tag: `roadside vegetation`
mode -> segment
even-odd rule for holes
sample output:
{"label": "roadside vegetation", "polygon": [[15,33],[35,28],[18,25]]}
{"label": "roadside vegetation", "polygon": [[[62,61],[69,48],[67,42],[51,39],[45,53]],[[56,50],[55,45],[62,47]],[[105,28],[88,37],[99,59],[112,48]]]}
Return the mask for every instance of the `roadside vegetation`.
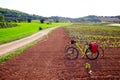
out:
{"label": "roadside vegetation", "polygon": [[2,56],[0,56],[0,64],[1,64],[5,62],[13,57],[22,53],[23,51],[36,43],[36,41],[35,41],[31,43],[15,51],[14,51]]}
{"label": "roadside vegetation", "polygon": [[39,23],[32,21],[34,22],[28,23],[27,22],[15,23],[18,25],[16,27],[8,28],[1,28],[0,31],[0,44],[6,43],[9,42],[20,39],[33,34],[41,30],[48,28],[58,26],[62,26],[70,24],[68,23],[61,23],[63,22],[55,23],[48,24],[46,23],[40,23],[39,21]]}

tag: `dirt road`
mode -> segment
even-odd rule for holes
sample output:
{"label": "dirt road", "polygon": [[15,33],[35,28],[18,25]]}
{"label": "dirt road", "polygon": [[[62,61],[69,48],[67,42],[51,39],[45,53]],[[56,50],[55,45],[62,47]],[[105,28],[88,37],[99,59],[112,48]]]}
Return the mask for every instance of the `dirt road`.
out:
{"label": "dirt road", "polygon": [[0,46],[0,56],[4,55],[10,52],[17,50],[17,49],[22,47],[40,38],[45,35],[46,35],[52,30],[56,28],[57,27],[54,27],[44,30],[41,31],[28,37],[15,41],[1,45]]}

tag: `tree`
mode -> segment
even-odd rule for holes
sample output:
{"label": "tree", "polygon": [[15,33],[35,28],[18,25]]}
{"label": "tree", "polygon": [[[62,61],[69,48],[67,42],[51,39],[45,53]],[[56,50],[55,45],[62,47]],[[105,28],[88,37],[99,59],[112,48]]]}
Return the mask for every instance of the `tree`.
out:
{"label": "tree", "polygon": [[0,15],[0,22],[3,22],[4,21],[4,17],[1,13]]}
{"label": "tree", "polygon": [[29,22],[27,23],[31,23],[31,19],[26,20]]}
{"label": "tree", "polygon": [[41,18],[40,23],[44,23],[44,21],[46,20],[42,19]]}
{"label": "tree", "polygon": [[116,17],[120,19],[120,16],[116,16]]}
{"label": "tree", "polygon": [[54,21],[57,23],[60,21],[58,20]]}

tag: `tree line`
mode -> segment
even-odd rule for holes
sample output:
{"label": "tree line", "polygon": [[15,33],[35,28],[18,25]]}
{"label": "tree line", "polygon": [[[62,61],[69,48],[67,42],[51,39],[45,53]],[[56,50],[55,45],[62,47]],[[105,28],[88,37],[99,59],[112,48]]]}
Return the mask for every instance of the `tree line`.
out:
{"label": "tree line", "polygon": [[[48,20],[56,22],[62,21],[67,22],[100,22],[105,21],[108,22],[106,21],[110,22],[109,21],[113,22],[117,22],[120,23],[120,15],[116,16],[99,16],[91,15],[83,17],[77,18],[62,17],[58,16],[45,17],[33,14],[28,14],[20,11],[7,9],[8,8],[1,8],[0,6],[0,23],[3,22],[1,23],[6,22],[23,22],[24,21],[31,22],[31,20],[40,20],[41,23],[44,23],[45,20]],[[112,20],[109,20],[110,19]]]}
{"label": "tree line", "polygon": [[30,20],[37,19],[41,19],[42,17],[43,16],[34,15],[36,14],[31,15],[20,11],[7,9],[5,8],[0,8],[0,14],[1,14],[5,17],[5,21],[10,22],[19,22],[26,21],[32,19]]}

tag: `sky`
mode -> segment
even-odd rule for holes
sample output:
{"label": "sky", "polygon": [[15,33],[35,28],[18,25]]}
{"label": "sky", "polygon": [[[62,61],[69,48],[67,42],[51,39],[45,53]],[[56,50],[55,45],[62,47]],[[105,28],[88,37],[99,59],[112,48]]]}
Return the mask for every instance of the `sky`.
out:
{"label": "sky", "polygon": [[120,15],[120,0],[0,0],[0,7],[5,8],[17,10],[27,13],[32,14],[34,14],[46,17],[55,16],[68,17],[75,18],[82,17],[90,15],[105,16],[113,16]]}

